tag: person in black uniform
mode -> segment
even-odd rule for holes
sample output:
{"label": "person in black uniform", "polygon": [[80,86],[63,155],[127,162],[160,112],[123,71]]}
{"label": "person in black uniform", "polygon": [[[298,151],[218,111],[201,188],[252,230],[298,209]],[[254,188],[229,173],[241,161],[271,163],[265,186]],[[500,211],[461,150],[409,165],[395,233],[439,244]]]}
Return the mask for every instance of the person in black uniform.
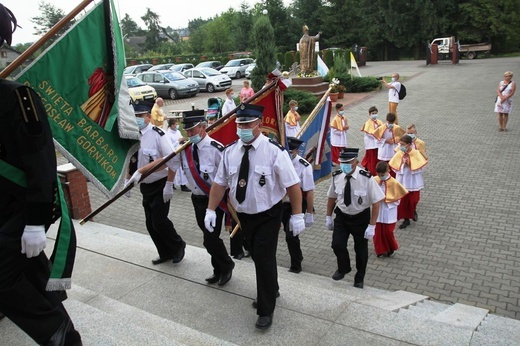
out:
{"label": "person in black uniform", "polygon": [[[19,83],[0,79],[0,145],[0,311],[40,345],[81,345],[81,339],[63,305],[58,291],[45,291],[50,274],[50,263],[43,250],[46,246],[46,231],[53,220],[54,199],[57,188],[56,157],[50,127],[45,109],[39,96],[31,89]],[[4,42],[11,43],[12,33],[16,27],[16,19],[10,11],[0,4],[0,47]],[[25,181],[25,188],[18,184],[16,180]]]}
{"label": "person in black uniform", "polygon": [[[333,232],[332,241],[332,248],[337,258],[338,268],[331,278],[335,280],[340,280],[351,271],[350,257],[347,248],[348,239],[351,234],[354,239],[354,248],[356,255],[356,273],[353,287],[363,288],[365,275],[368,259],[368,239],[373,238],[381,201],[386,197],[368,171],[363,170],[358,167],[359,162],[357,158],[359,149],[355,148],[346,148],[339,154],[340,170],[334,171],[328,194],[326,221],[326,227]],[[332,220],[332,212],[337,216]]]}
{"label": "person in black uniform", "polygon": [[263,106],[242,103],[238,110],[236,117],[238,141],[228,146],[224,153],[211,188],[204,226],[211,231],[216,225],[217,215],[215,211],[229,186],[229,200],[236,210],[255,265],[257,286],[257,312],[259,316],[255,326],[259,329],[266,329],[270,327],[278,293],[276,254],[278,235],[282,213],[282,198],[288,193],[292,205],[291,228],[295,236],[305,229],[304,215],[301,210],[302,200],[298,177],[287,153],[282,146],[261,134]]}

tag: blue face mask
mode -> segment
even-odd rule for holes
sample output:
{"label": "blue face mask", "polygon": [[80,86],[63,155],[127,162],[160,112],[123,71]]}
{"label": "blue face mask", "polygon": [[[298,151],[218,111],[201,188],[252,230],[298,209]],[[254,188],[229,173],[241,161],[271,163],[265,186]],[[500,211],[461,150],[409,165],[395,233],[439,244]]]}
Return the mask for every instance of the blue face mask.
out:
{"label": "blue face mask", "polygon": [[243,142],[248,143],[252,141],[253,141],[254,138],[253,129],[243,129],[237,128],[237,134],[238,136]]}
{"label": "blue face mask", "polygon": [[374,121],[375,120],[377,119],[377,113],[373,114],[372,113],[371,117]]}
{"label": "blue face mask", "polygon": [[202,139],[200,135],[198,133],[197,135],[191,136],[189,138],[190,142],[194,144],[195,144],[199,143]]}
{"label": "blue face mask", "polygon": [[415,134],[408,134],[408,137],[409,135],[412,139],[413,141],[416,137]]}
{"label": "blue face mask", "polygon": [[348,163],[340,163],[340,168],[343,173],[347,174],[351,172],[352,170],[352,165]]}
{"label": "blue face mask", "polygon": [[345,111],[340,111],[338,112],[340,115],[344,115]]}
{"label": "blue face mask", "polygon": [[394,124],[387,124],[388,128],[391,129],[393,128]]}
{"label": "blue face mask", "polygon": [[394,81],[395,83],[395,79],[393,76],[391,79],[392,84]]}
{"label": "blue face mask", "polygon": [[400,150],[403,152],[407,152],[408,150],[408,148],[403,146],[400,146]]}
{"label": "blue face mask", "polygon": [[235,96],[235,94],[233,93],[232,94],[231,92],[230,97],[232,100]]}
{"label": "blue face mask", "polygon": [[145,122],[144,118],[136,117],[137,124],[139,129],[141,130],[143,129],[147,126]]}
{"label": "blue face mask", "polygon": [[294,109],[294,111],[297,111],[298,110],[298,106],[295,106]]}

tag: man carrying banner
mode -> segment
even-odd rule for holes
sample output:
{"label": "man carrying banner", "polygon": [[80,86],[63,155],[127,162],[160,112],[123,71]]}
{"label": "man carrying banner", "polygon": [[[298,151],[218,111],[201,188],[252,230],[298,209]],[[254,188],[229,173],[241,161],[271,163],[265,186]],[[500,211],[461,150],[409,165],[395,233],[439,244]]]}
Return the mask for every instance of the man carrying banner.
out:
{"label": "man carrying banner", "polygon": [[288,155],[282,146],[262,135],[262,119],[264,106],[249,104],[242,104],[236,114],[237,134],[241,138],[225,150],[211,189],[205,220],[205,226],[210,232],[216,225],[217,218],[216,209],[229,188],[229,199],[236,211],[255,265],[257,286],[257,313],[259,317],[255,326],[259,329],[266,329],[271,326],[278,290],[276,255],[279,228],[282,214],[282,199],[287,192],[291,202],[292,212],[290,223],[293,234],[297,235],[305,229],[304,215],[301,211],[302,200],[298,177]]}
{"label": "man carrying banner", "polygon": [[[0,202],[0,311],[39,344],[46,345],[81,345],[81,339],[63,305],[58,292],[45,290],[49,280],[51,264],[43,251],[46,246],[46,230],[54,221],[54,200],[58,188],[55,151],[46,112],[41,100],[35,92],[22,84],[0,79],[0,102],[2,106],[0,113]],[[5,40],[10,45],[12,33],[16,27],[16,19],[10,11],[0,4],[0,47]]]}

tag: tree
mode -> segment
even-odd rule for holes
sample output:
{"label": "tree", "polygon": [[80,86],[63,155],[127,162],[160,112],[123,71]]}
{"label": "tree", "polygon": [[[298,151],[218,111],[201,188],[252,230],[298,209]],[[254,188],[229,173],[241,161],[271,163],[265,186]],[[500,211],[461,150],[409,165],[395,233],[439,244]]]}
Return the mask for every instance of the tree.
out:
{"label": "tree", "polygon": [[139,33],[141,30],[137,24],[129,15],[125,13],[125,16],[121,19],[120,24],[123,35],[128,37],[139,36]]}
{"label": "tree", "polygon": [[[32,17],[31,22],[35,24],[34,28],[36,32],[33,34],[41,36],[46,33],[65,16],[64,11],[56,7],[50,3],[48,3],[44,2],[39,3],[39,10],[41,14],[40,16]],[[66,25],[60,30],[59,30],[56,36],[60,36],[64,33],[73,25],[75,21],[73,20],[65,24]],[[51,39],[49,43],[55,39]]]}
{"label": "tree", "polygon": [[203,47],[206,52],[217,52],[221,55],[228,51],[233,49],[231,39],[230,21],[224,16],[220,16],[209,22],[204,25],[205,33],[204,41]]}
{"label": "tree", "polygon": [[267,75],[273,70],[276,63],[276,48],[274,42],[274,31],[269,19],[267,16],[260,16],[256,21],[253,27],[253,41],[255,45],[256,65],[251,74],[252,86],[254,90],[260,90],[265,83]]}
{"label": "tree", "polygon": [[148,30],[146,33],[146,38],[145,49],[150,50],[155,50],[158,48],[159,44],[164,39],[161,39],[160,34],[161,30],[160,25],[159,15],[147,8],[147,12],[141,18],[145,23]]}
{"label": "tree", "polygon": [[270,23],[276,23],[274,30],[274,39],[276,49],[281,51],[294,50],[301,35],[301,25],[298,25],[294,18],[290,16],[286,8],[285,8],[282,0],[269,0],[266,7]]}
{"label": "tree", "polygon": [[244,2],[241,5],[241,10],[237,14],[235,23],[233,23],[234,29],[233,28],[235,46],[233,50],[241,51],[245,51],[249,48],[251,48],[251,43],[252,19],[252,15],[248,4]]}

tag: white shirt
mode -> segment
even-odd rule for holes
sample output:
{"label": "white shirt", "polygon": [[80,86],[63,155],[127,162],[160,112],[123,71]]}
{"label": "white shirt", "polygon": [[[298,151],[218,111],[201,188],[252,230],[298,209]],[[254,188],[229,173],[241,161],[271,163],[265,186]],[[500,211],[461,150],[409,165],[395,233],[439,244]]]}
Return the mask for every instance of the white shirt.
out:
{"label": "white shirt", "polygon": [[397,81],[390,83],[394,88],[390,88],[388,92],[388,98],[389,102],[398,103],[399,103],[399,92],[401,87],[401,83]]}
{"label": "white shirt", "polygon": [[222,115],[225,115],[232,111],[232,110],[236,108],[236,106],[234,100],[230,98],[226,98],[226,100],[223,105],[222,110]]}
{"label": "white shirt", "polygon": [[[396,207],[400,204],[400,200],[389,203],[382,201],[380,207],[379,214],[377,220],[378,223],[392,224],[397,222],[397,212],[398,208]],[[386,193],[386,186],[383,182],[381,185],[377,184],[385,195]]]}
{"label": "white shirt", "polygon": [[396,171],[396,180],[400,183],[409,191],[421,191],[424,187],[424,182],[422,173],[424,168],[417,169],[419,170],[411,171],[409,165],[403,164],[400,170]]}
{"label": "white shirt", "polygon": [[390,129],[386,129],[383,134],[382,138],[380,142],[379,141],[380,145],[378,152],[378,159],[384,161],[390,161],[393,157],[395,154],[395,150],[394,150],[397,146],[398,144],[385,143],[385,140],[389,138],[393,138],[393,133]]}
{"label": "white shirt", "polygon": [[[163,131],[159,128],[149,123],[148,126],[141,130],[141,145],[138,154],[138,169],[143,167],[154,160],[162,158],[168,155],[173,151],[173,147],[169,143]],[[166,168],[161,170],[156,171],[143,180],[143,183],[152,183],[163,178],[167,177],[168,172]]]}
{"label": "white shirt", "polygon": [[285,124],[286,137],[296,137],[299,132],[300,132],[301,128],[298,121],[296,126],[292,126],[290,125],[286,122],[284,122]]}
{"label": "white shirt", "polygon": [[170,128],[169,127],[166,133],[166,136],[170,142],[173,146],[173,149],[176,149],[179,145],[180,147],[179,139],[182,138],[182,133],[178,129],[175,131]]}
{"label": "white shirt", "polygon": [[[339,130],[336,129],[331,127],[330,129],[331,133],[330,140],[331,138],[331,145],[337,147],[346,147],[347,145],[347,130],[343,131]],[[344,122],[343,120],[343,124],[344,126]]]}
{"label": "white shirt", "polygon": [[[347,181],[346,176],[343,172],[339,173],[339,171],[334,172],[328,192],[328,197],[336,199],[336,205],[344,214],[355,215],[361,212],[385,198],[384,194],[376,182],[369,173],[356,166],[355,170],[351,175],[350,183],[351,185],[351,204],[347,207],[344,202],[344,189]],[[362,170],[366,175],[361,174]]]}
{"label": "white shirt", "polygon": [[[248,181],[246,187],[246,198],[240,205],[236,199],[236,190],[241,162],[245,149],[243,148],[244,144],[240,139],[225,150],[215,178],[215,183],[230,188],[229,196],[230,201],[237,211],[250,214],[256,214],[267,210],[271,208],[283,198],[286,193],[286,188],[298,183],[300,180],[292,164],[289,156],[285,150],[276,144],[271,143],[266,136],[260,135],[251,143],[252,147],[249,151],[249,157],[250,165],[248,175]],[[264,185],[260,185],[261,180],[265,180]]]}
{"label": "white shirt", "polygon": [[[291,161],[300,180],[300,185],[301,189],[305,192],[314,190],[315,186],[312,167],[309,162],[304,159],[301,156],[297,155]],[[287,195],[284,199],[284,203],[290,201]]]}
{"label": "white shirt", "polygon": [[[192,145],[192,150],[195,150],[195,146],[197,147],[199,160],[200,177],[211,186],[222,158],[222,152],[219,147],[223,150],[224,148],[221,143],[216,141],[206,134],[206,136],[198,143]],[[181,166],[186,175],[188,188],[189,187],[194,195],[204,195],[205,194],[196,183],[188,164],[186,152],[182,150],[181,154],[176,156],[168,162],[168,167],[177,172]]]}
{"label": "white shirt", "polygon": [[380,146],[380,142],[372,135],[365,133],[364,134],[364,141],[365,149],[378,149]]}

